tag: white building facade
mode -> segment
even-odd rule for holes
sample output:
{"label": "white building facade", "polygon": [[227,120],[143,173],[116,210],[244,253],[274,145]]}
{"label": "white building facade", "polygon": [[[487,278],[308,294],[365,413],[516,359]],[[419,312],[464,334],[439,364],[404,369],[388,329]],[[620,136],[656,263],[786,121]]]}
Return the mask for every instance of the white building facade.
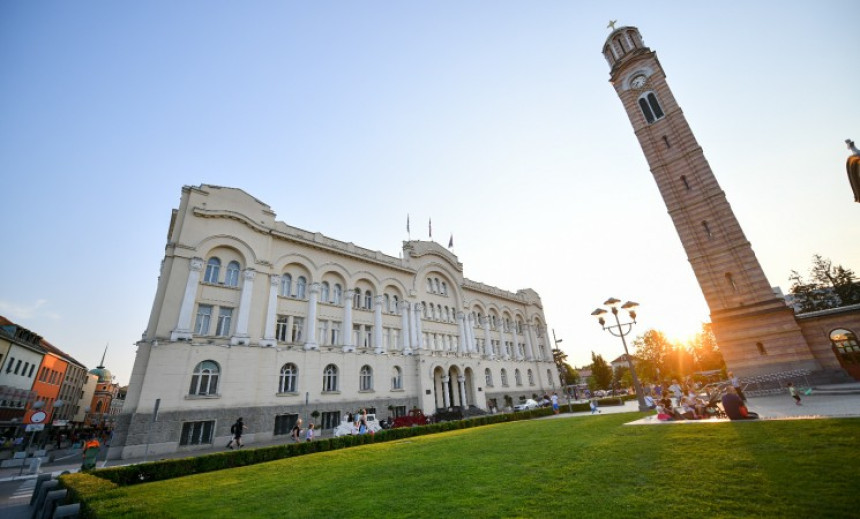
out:
{"label": "white building facade", "polygon": [[183,188],[179,209],[173,210],[167,244],[149,324],[140,342],[123,411],[118,421],[110,456],[123,458],[201,448],[228,441],[230,425],[241,415],[247,427],[243,438],[248,444],[286,435],[298,416],[324,432],[336,426],[344,414],[365,407],[382,417],[399,416],[416,407],[428,414],[453,408],[501,409],[512,402],[557,390],[558,380],[540,297],[531,288],[510,292],[466,279],[457,256],[434,242],[404,241],[402,258],[393,257],[280,223],[271,208],[239,189],[203,185]]}

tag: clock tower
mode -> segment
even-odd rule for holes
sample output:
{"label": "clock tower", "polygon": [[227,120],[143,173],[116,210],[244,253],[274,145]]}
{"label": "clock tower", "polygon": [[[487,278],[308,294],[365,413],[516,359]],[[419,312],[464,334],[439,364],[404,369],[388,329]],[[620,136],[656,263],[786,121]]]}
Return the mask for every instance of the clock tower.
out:
{"label": "clock tower", "polygon": [[817,371],[823,369],[810,349],[792,310],[774,292],[736,218],[666,80],[666,76],[655,53],[644,45],[637,27],[621,27],[612,31],[605,43],[603,53],[611,68],[610,80],[622,102],[710,310],[713,331],[729,370],[742,377],[798,369]]}

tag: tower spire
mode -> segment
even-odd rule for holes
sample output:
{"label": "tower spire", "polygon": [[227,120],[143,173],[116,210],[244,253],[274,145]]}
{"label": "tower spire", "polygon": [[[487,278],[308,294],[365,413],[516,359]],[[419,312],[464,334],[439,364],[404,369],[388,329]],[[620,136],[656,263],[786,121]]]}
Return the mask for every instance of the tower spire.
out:
{"label": "tower spire", "polygon": [[98,364],[97,368],[102,369],[104,368],[104,362],[106,355],[107,350],[109,346],[109,341],[106,345],[102,358],[99,365]]}

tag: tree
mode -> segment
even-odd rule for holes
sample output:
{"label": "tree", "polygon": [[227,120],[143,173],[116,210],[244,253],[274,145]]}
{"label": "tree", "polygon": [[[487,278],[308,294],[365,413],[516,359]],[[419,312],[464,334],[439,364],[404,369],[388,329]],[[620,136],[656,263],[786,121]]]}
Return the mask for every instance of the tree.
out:
{"label": "tree", "polygon": [[613,374],[611,366],[605,361],[601,355],[592,352],[592,362],[591,367],[592,373],[592,377],[594,381],[594,386],[598,389],[608,389],[612,382]]}
{"label": "tree", "polygon": [[567,354],[561,350],[556,348],[557,349],[552,349],[553,360],[556,365],[561,385],[563,387],[569,384],[570,374],[567,368],[570,366],[566,364]]}
{"label": "tree", "polygon": [[790,292],[794,298],[795,309],[801,313],[845,306],[860,303],[860,286],[853,271],[840,265],[834,266],[831,260],[816,254],[813,258],[813,265],[809,272],[809,282],[805,281],[803,277],[796,271],[792,270],[789,279],[792,283]]}
{"label": "tree", "polygon": [[633,342],[635,353],[637,373],[643,381],[657,381],[668,378],[672,375],[669,367],[674,350],[674,346],[662,332],[652,329],[647,331],[641,336],[637,337]]}
{"label": "tree", "polygon": [[726,370],[725,362],[717,343],[710,323],[703,323],[701,330],[689,344],[689,348],[695,360],[697,371]]}

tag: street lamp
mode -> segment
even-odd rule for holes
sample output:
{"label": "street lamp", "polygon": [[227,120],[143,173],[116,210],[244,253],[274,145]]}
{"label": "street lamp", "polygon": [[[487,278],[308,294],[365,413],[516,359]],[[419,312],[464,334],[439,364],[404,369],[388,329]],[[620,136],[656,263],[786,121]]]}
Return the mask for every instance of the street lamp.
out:
{"label": "street lamp", "polygon": [[603,303],[609,308],[615,319],[617,325],[607,325],[603,315],[609,312],[602,308],[596,309],[591,315],[597,317],[602,329],[617,337],[621,338],[623,344],[626,357],[636,393],[640,411],[645,412],[649,410],[644,401],[644,394],[637,376],[634,365],[628,351],[625,336],[631,332],[633,326],[636,322],[636,313],[634,309],[638,307],[638,303],[629,301],[621,305],[621,309],[627,310],[632,322],[621,323],[618,316],[618,305],[621,301],[612,297]]}

